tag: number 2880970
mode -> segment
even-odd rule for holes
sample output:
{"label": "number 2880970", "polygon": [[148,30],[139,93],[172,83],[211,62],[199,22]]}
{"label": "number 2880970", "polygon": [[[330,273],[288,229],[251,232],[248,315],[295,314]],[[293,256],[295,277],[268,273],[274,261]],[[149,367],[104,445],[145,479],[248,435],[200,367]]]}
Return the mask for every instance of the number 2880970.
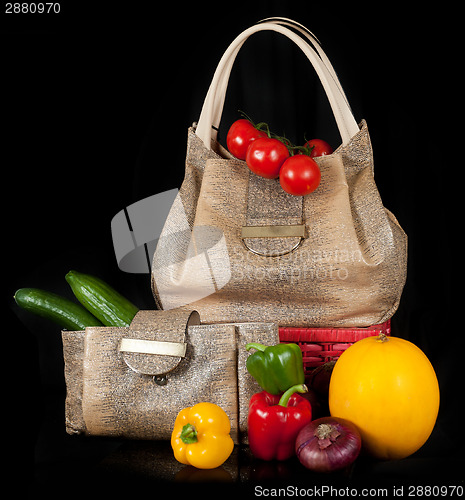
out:
{"label": "number 2880970", "polygon": [[56,14],[60,13],[61,8],[60,3],[53,2],[25,3],[27,2],[17,3],[7,2],[5,5],[5,14]]}

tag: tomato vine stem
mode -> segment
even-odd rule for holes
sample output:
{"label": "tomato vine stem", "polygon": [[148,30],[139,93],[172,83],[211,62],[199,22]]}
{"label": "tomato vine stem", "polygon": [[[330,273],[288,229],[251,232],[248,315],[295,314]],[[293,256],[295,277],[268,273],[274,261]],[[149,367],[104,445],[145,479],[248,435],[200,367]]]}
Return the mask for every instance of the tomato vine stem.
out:
{"label": "tomato vine stem", "polygon": [[287,147],[290,156],[293,156],[300,152],[300,154],[311,156],[311,153],[315,146],[307,147],[309,146],[297,146],[292,143],[288,138],[284,136],[280,136],[270,130],[269,126],[266,122],[262,122],[255,124],[253,120],[242,110],[238,110],[239,114],[244,118],[250,122],[257,130],[262,131],[267,133],[268,138],[276,139],[283,143]]}

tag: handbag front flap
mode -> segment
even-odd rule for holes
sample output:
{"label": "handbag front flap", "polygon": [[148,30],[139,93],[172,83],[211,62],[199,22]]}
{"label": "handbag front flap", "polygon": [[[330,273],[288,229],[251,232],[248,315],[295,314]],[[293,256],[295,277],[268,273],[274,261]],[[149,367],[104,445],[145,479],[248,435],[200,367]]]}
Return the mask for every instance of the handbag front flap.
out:
{"label": "handbag front flap", "polygon": [[176,368],[186,353],[186,333],[189,326],[200,324],[200,317],[196,311],[174,309],[167,311],[151,310],[139,311],[132,321],[127,334],[120,340],[119,349],[126,364],[134,371],[141,374],[153,376],[165,375]]}

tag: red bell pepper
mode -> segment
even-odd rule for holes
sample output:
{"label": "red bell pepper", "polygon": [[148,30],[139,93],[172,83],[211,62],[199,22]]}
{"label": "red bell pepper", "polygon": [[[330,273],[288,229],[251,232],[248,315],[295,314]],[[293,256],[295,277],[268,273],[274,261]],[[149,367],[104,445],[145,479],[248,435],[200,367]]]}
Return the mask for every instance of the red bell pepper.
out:
{"label": "red bell pepper", "polygon": [[300,430],[312,420],[312,410],[309,401],[295,393],[298,392],[302,393],[307,392],[307,388],[303,383],[290,387],[283,395],[272,395],[265,391],[253,395],[249,401],[248,432],[249,444],[251,451],[255,457],[265,460],[285,460],[295,455],[295,441]]}

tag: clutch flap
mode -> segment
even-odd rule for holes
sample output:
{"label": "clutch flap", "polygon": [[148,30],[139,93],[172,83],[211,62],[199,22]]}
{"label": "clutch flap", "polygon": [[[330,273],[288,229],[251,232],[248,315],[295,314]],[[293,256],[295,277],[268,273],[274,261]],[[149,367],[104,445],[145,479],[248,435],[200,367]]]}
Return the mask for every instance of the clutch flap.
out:
{"label": "clutch flap", "polygon": [[196,311],[181,309],[173,309],[168,311],[152,310],[138,311],[127,331],[119,343],[119,349],[126,364],[134,371],[145,375],[156,376],[164,375],[177,367],[186,354],[186,333],[189,326],[200,324],[200,317]]}

